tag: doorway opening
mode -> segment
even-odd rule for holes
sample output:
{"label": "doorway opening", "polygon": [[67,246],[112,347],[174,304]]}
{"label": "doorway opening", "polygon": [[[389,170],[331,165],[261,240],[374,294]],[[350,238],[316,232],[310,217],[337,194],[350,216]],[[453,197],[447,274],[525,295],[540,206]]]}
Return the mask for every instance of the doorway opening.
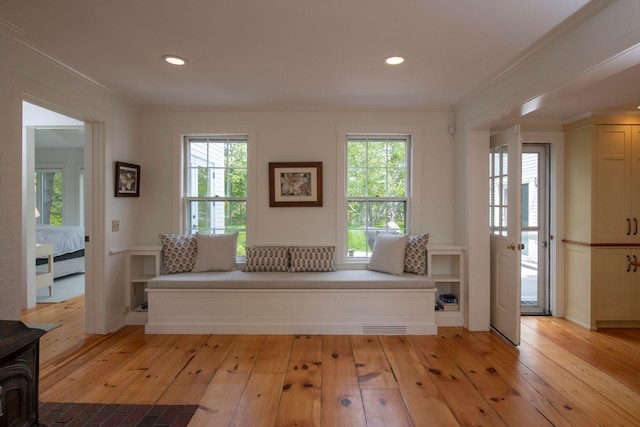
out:
{"label": "doorway opening", "polygon": [[523,143],[522,147],[521,186],[522,201],[521,208],[522,215],[521,240],[523,247],[521,251],[521,315],[550,315],[550,258],[549,244],[550,236],[549,226],[550,186],[550,148],[548,144]]}
{"label": "doorway opening", "polygon": [[[27,308],[33,304],[55,304],[85,293],[85,234],[85,147],[86,135],[84,122],[24,101],[23,106],[23,128],[29,166],[26,171],[27,197],[32,198],[35,206],[36,280],[34,289],[26,289]],[[25,281],[25,287],[33,286],[33,282]]]}

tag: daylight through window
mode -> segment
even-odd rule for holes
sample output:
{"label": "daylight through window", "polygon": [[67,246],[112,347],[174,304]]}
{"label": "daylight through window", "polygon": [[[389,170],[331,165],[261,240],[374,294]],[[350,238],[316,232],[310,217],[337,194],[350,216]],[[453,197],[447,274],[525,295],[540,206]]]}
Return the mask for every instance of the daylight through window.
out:
{"label": "daylight through window", "polygon": [[207,137],[185,137],[185,186],[184,190],[185,210],[185,231],[189,234],[201,233],[216,234],[238,232],[238,243],[237,256],[244,256],[246,244],[246,213],[248,165],[247,158],[247,135],[218,135]]}
{"label": "daylight through window", "polygon": [[349,135],[347,136],[346,155],[347,234],[348,259],[370,257],[377,233],[407,234],[410,197],[410,159],[411,147],[409,135]]}

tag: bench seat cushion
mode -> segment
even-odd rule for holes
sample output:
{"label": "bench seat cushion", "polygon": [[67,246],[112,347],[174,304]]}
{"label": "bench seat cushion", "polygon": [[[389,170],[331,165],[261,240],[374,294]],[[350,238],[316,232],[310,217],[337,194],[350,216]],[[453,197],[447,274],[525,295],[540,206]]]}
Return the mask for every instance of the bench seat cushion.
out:
{"label": "bench seat cushion", "polygon": [[435,283],[425,275],[419,275],[408,273],[401,275],[394,275],[368,270],[341,270],[329,272],[246,272],[239,270],[232,271],[196,272],[156,276],[148,282],[148,289],[395,289],[430,289],[435,288]]}

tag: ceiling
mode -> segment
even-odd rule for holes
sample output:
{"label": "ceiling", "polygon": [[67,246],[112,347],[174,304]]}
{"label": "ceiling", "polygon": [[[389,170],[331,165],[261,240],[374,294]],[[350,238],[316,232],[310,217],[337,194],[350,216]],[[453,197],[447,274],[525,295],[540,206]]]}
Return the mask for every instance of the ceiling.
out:
{"label": "ceiling", "polygon": [[[112,91],[141,106],[211,106],[215,107],[324,106],[450,108],[506,67],[519,55],[589,2],[585,0],[315,0],[1,0],[0,5],[0,24],[8,25],[26,41]],[[631,91],[619,82],[640,80],[640,70],[637,66],[584,91],[566,97],[534,113],[535,118],[566,118],[590,109],[634,108],[640,100],[640,93]],[[161,61],[164,54],[175,54],[188,59],[188,65],[181,67],[172,66]],[[395,68],[384,64],[383,59],[390,55],[403,55],[408,60]]]}

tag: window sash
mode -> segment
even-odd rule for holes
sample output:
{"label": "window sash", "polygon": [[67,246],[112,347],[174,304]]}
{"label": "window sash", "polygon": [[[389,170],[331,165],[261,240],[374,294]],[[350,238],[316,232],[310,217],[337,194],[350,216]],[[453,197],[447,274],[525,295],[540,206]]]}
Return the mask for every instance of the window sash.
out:
{"label": "window sash", "polygon": [[347,258],[351,260],[366,259],[370,257],[375,236],[377,232],[408,234],[408,229],[411,200],[411,139],[409,135],[347,135],[345,159],[346,232]]}
{"label": "window sash", "polygon": [[246,244],[248,168],[248,136],[240,135],[215,135],[213,136],[186,136],[184,140],[184,185],[183,192],[184,232],[188,234],[202,233],[217,234],[239,232],[237,255],[244,256]]}

